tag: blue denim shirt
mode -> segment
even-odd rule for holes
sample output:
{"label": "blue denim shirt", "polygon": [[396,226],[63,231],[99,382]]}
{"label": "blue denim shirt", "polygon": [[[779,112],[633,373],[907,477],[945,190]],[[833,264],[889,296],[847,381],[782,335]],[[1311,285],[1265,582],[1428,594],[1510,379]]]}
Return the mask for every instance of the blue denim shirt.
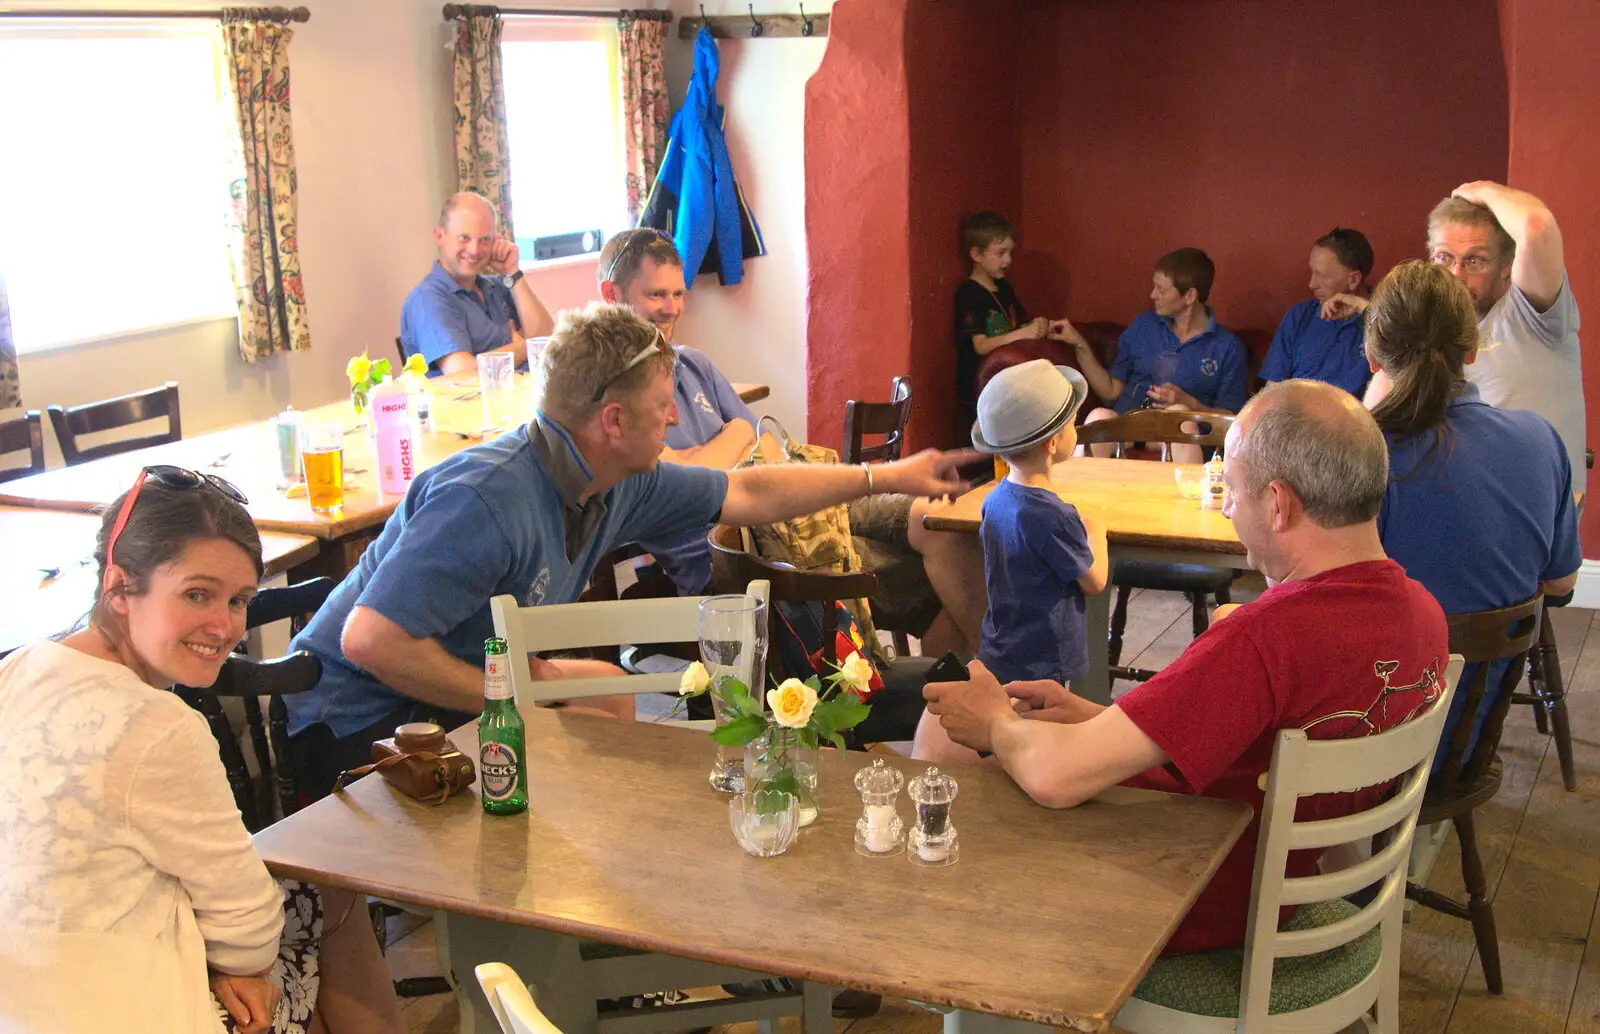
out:
{"label": "blue denim shirt", "polygon": [[466,352],[475,355],[510,344],[512,339],[508,323],[515,322],[520,326],[511,292],[498,277],[478,276],[476,282],[482,297],[476,292],[460,286],[436,261],[429,273],[408,295],[402,309],[400,331],[401,346],[406,355],[420,353],[429,364],[429,376],[438,376],[437,362],[445,356],[457,352]]}

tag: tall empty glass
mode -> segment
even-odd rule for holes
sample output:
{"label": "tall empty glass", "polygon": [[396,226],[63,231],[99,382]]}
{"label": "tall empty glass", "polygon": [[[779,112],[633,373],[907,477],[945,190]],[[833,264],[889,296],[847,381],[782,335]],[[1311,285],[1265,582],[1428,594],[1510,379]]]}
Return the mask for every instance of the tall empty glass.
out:
{"label": "tall empty glass", "polygon": [[[718,680],[731,677],[740,681],[757,701],[762,700],[764,692],[768,629],[766,603],[757,597],[741,594],[712,596],[701,602],[699,609],[699,637],[702,660],[715,687]],[[717,746],[717,760],[708,779],[714,789],[725,792],[738,792],[744,789],[744,748]],[[718,726],[725,724],[731,717],[713,692],[714,713]]]}
{"label": "tall empty glass", "polygon": [[508,352],[486,352],[476,358],[485,429],[509,428],[516,422],[515,411],[515,356]]}

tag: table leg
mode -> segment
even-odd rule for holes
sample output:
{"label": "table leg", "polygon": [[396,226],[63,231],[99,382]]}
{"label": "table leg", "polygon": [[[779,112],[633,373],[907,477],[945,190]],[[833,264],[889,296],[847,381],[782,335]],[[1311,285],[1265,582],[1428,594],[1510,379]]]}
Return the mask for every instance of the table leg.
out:
{"label": "table leg", "polygon": [[1050,1034],[1055,1030],[1051,1026],[959,1009],[945,1013],[943,1024],[944,1034]]}
{"label": "table leg", "polygon": [[563,1034],[595,1034],[597,1023],[594,995],[590,993],[575,939],[544,931],[440,911],[435,913],[434,924],[438,956],[444,972],[455,989],[460,1013],[460,1034],[496,1034],[499,1028],[475,975],[475,966],[487,962],[505,962],[513,967],[530,988],[539,1008]]}
{"label": "table leg", "polygon": [[1109,661],[1108,641],[1111,603],[1116,589],[1108,586],[1104,592],[1086,599],[1086,624],[1088,668],[1084,674],[1071,682],[1071,688],[1076,695],[1097,703],[1109,705],[1111,701],[1108,671]]}

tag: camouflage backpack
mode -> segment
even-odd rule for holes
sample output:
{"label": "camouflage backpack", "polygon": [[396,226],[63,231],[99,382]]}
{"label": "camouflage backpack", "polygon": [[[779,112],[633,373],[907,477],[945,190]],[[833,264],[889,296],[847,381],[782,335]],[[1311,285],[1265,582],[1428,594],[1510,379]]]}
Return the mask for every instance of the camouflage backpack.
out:
{"label": "camouflage backpack", "polygon": [[[777,523],[756,526],[748,529],[747,544],[753,539],[753,552],[765,560],[787,564],[799,571],[853,573],[864,570],[861,559],[853,544],[846,504],[839,504]],[[739,467],[793,463],[838,463],[838,452],[829,448],[794,441],[775,418],[763,415],[757,429],[757,443]],[[867,599],[840,601],[855,618],[862,637],[876,654],[881,654]]]}

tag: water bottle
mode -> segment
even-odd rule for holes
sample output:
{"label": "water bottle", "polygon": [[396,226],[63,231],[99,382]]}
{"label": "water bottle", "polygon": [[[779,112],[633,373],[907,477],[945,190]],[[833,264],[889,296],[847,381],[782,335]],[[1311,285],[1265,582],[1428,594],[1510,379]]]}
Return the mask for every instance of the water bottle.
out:
{"label": "water bottle", "polygon": [[416,471],[416,441],[410,416],[410,396],[403,385],[391,379],[371,390],[369,399],[375,430],[380,490],[386,494],[402,495],[407,491]]}

